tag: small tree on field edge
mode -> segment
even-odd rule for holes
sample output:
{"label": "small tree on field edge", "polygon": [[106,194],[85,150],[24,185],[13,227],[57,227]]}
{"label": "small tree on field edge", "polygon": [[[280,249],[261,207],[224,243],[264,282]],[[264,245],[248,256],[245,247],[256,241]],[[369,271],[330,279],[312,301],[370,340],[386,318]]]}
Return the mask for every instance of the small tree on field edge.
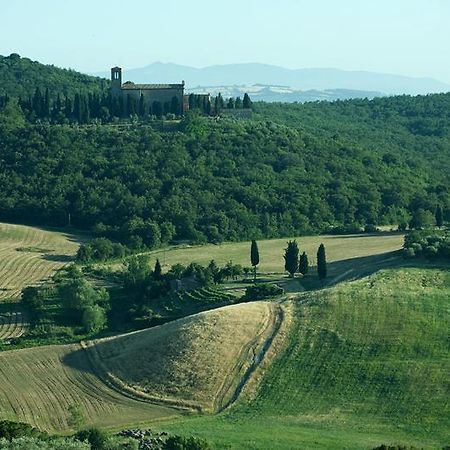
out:
{"label": "small tree on field edge", "polygon": [[252,240],[251,247],[251,256],[250,254],[251,264],[254,269],[254,282],[256,282],[256,276],[257,264],[258,266],[260,260],[259,257],[259,253],[258,246],[256,240]]}
{"label": "small tree on field edge", "polygon": [[155,264],[154,271],[154,276],[156,279],[160,279],[162,275],[162,268],[159,259],[157,259]]}
{"label": "small tree on field edge", "polygon": [[319,279],[323,280],[327,275],[327,270],[326,255],[325,248],[323,244],[320,244],[317,254],[317,270],[319,278]]}
{"label": "small tree on field edge", "polygon": [[285,264],[285,270],[289,273],[291,277],[294,277],[298,269],[299,265],[299,250],[297,242],[295,241],[288,241],[284,256]]}
{"label": "small tree on field edge", "polygon": [[299,266],[299,271],[301,274],[305,276],[308,272],[309,268],[309,263],[308,258],[306,252],[303,252],[300,257]]}

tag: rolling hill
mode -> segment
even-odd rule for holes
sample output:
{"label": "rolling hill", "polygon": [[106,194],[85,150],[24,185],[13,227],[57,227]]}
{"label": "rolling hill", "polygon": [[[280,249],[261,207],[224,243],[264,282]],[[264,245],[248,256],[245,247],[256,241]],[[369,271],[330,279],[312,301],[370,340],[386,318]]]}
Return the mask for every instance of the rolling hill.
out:
{"label": "rolling hill", "polygon": [[280,449],[304,448],[313,449],[370,449],[381,444],[400,444],[439,449],[450,442],[450,364],[448,340],[450,325],[450,273],[448,269],[411,269],[385,270],[353,283],[346,283],[331,289],[305,294],[294,304],[293,323],[285,346],[270,365],[263,365],[262,381],[255,391],[246,393],[231,409],[217,416],[177,421],[165,428],[178,433],[195,433],[214,442],[218,448],[241,449],[275,448]]}
{"label": "rolling hill", "polygon": [[255,358],[262,359],[265,349],[275,336],[284,315],[284,310],[278,305],[260,302],[225,307],[187,317],[158,327],[92,342],[86,347],[95,366],[101,371],[106,380],[137,397],[166,404],[213,412],[221,409],[233,399],[242,379],[248,376]]}
{"label": "rolling hill", "polygon": [[282,311],[279,305],[262,302],[226,307],[196,315],[154,328],[82,344],[62,345],[0,352],[0,410],[2,419],[25,421],[48,430],[68,430],[71,426],[70,406],[77,405],[83,411],[86,425],[118,427],[140,422],[149,422],[176,416],[187,410],[219,410],[235,399],[250,376],[254,367],[264,356],[281,325]]}

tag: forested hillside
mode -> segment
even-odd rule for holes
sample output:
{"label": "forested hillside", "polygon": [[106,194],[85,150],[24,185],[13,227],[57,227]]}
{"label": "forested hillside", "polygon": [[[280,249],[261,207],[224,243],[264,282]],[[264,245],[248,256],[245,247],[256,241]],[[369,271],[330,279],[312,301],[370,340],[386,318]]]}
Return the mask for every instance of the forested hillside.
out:
{"label": "forested hillside", "polygon": [[85,92],[97,92],[103,90],[108,86],[109,82],[105,79],[82,74],[73,70],[62,69],[51,65],[44,65],[26,58],[21,57],[17,54],[12,54],[9,56],[0,56],[0,97],[6,94],[11,97],[26,99],[35,93],[36,88],[40,89],[43,94],[48,88],[53,98],[58,94],[72,96],[76,93]]}
{"label": "forested hillside", "polygon": [[[383,224],[420,227],[432,223],[437,206],[444,211],[444,220],[449,220],[450,202],[450,94],[413,97],[406,96],[330,103],[286,104],[255,103],[255,118],[249,121],[215,120],[190,114],[178,125],[175,121],[168,131],[163,131],[159,121],[121,121],[121,125],[102,124],[98,118],[80,127],[75,116],[69,122],[29,121],[13,99],[20,94],[18,86],[43,92],[52,80],[51,73],[59,80],[54,89],[66,90],[100,86],[97,79],[32,62],[14,55],[1,60],[0,80],[10,99],[0,112],[0,221],[61,226],[71,225],[119,240],[135,248],[152,247],[174,240],[190,240],[195,242],[249,239],[303,234],[335,229],[355,230],[359,227]],[[28,65],[26,83],[8,83],[15,71]]]}

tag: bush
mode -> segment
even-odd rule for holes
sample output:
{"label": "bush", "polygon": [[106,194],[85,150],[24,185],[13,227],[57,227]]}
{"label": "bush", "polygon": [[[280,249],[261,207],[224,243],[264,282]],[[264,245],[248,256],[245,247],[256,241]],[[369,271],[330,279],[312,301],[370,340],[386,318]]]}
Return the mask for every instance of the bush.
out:
{"label": "bush", "polygon": [[280,287],[276,285],[270,284],[258,284],[260,285],[255,285],[247,287],[245,295],[242,297],[242,301],[247,301],[260,300],[264,299],[278,296],[283,294],[284,290]]}
{"label": "bush", "polygon": [[9,421],[7,420],[2,420],[0,423],[0,438],[4,438],[8,440],[12,440],[14,438],[22,437],[26,436],[31,437],[46,437],[48,434],[44,433],[28,424],[20,422]]}
{"label": "bush", "polygon": [[82,317],[82,324],[86,332],[91,333],[97,332],[101,330],[105,327],[106,323],[106,317],[105,310],[96,304],[95,306],[91,306],[84,309]]}
{"label": "bush", "polygon": [[416,256],[415,252],[413,248],[404,248],[403,251],[403,255],[405,259],[415,258],[414,257]]}
{"label": "bush", "polygon": [[212,447],[204,440],[198,438],[192,437],[187,438],[179,436],[170,436],[166,441],[163,446],[163,450],[208,450]]}
{"label": "bush", "polygon": [[108,441],[108,438],[105,432],[97,428],[88,428],[90,429],[82,430],[75,434],[74,438],[79,441],[84,442],[88,442],[91,446],[91,450],[106,450]]}

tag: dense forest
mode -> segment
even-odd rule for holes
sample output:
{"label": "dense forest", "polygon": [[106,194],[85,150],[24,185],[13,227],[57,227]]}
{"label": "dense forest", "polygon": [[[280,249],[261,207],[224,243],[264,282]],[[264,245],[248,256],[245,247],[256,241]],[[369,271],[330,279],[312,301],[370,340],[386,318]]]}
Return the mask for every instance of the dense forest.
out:
{"label": "dense forest", "polygon": [[254,104],[255,118],[247,121],[217,120],[189,113],[173,131],[162,131],[155,126],[132,122],[118,126],[95,123],[90,125],[38,123],[28,121],[14,99],[15,92],[9,94],[11,99],[0,113],[0,220],[54,226],[72,226],[120,241],[135,249],[153,247],[176,240],[188,240],[196,242],[250,239],[360,228],[377,224],[422,226],[418,217],[427,222],[434,216],[437,207],[443,210],[444,220],[449,220],[450,202],[450,94],[410,97],[406,96],[330,103],[290,104]]}
{"label": "dense forest", "polygon": [[52,65],[44,65],[14,53],[8,56],[0,56],[0,96],[6,95],[18,99],[20,98],[25,99],[33,95],[38,87],[44,93],[47,87],[55,99],[58,93],[62,96],[73,96],[77,93],[97,93],[103,91],[109,87],[109,81],[104,79],[83,74],[73,70],[58,68]]}

